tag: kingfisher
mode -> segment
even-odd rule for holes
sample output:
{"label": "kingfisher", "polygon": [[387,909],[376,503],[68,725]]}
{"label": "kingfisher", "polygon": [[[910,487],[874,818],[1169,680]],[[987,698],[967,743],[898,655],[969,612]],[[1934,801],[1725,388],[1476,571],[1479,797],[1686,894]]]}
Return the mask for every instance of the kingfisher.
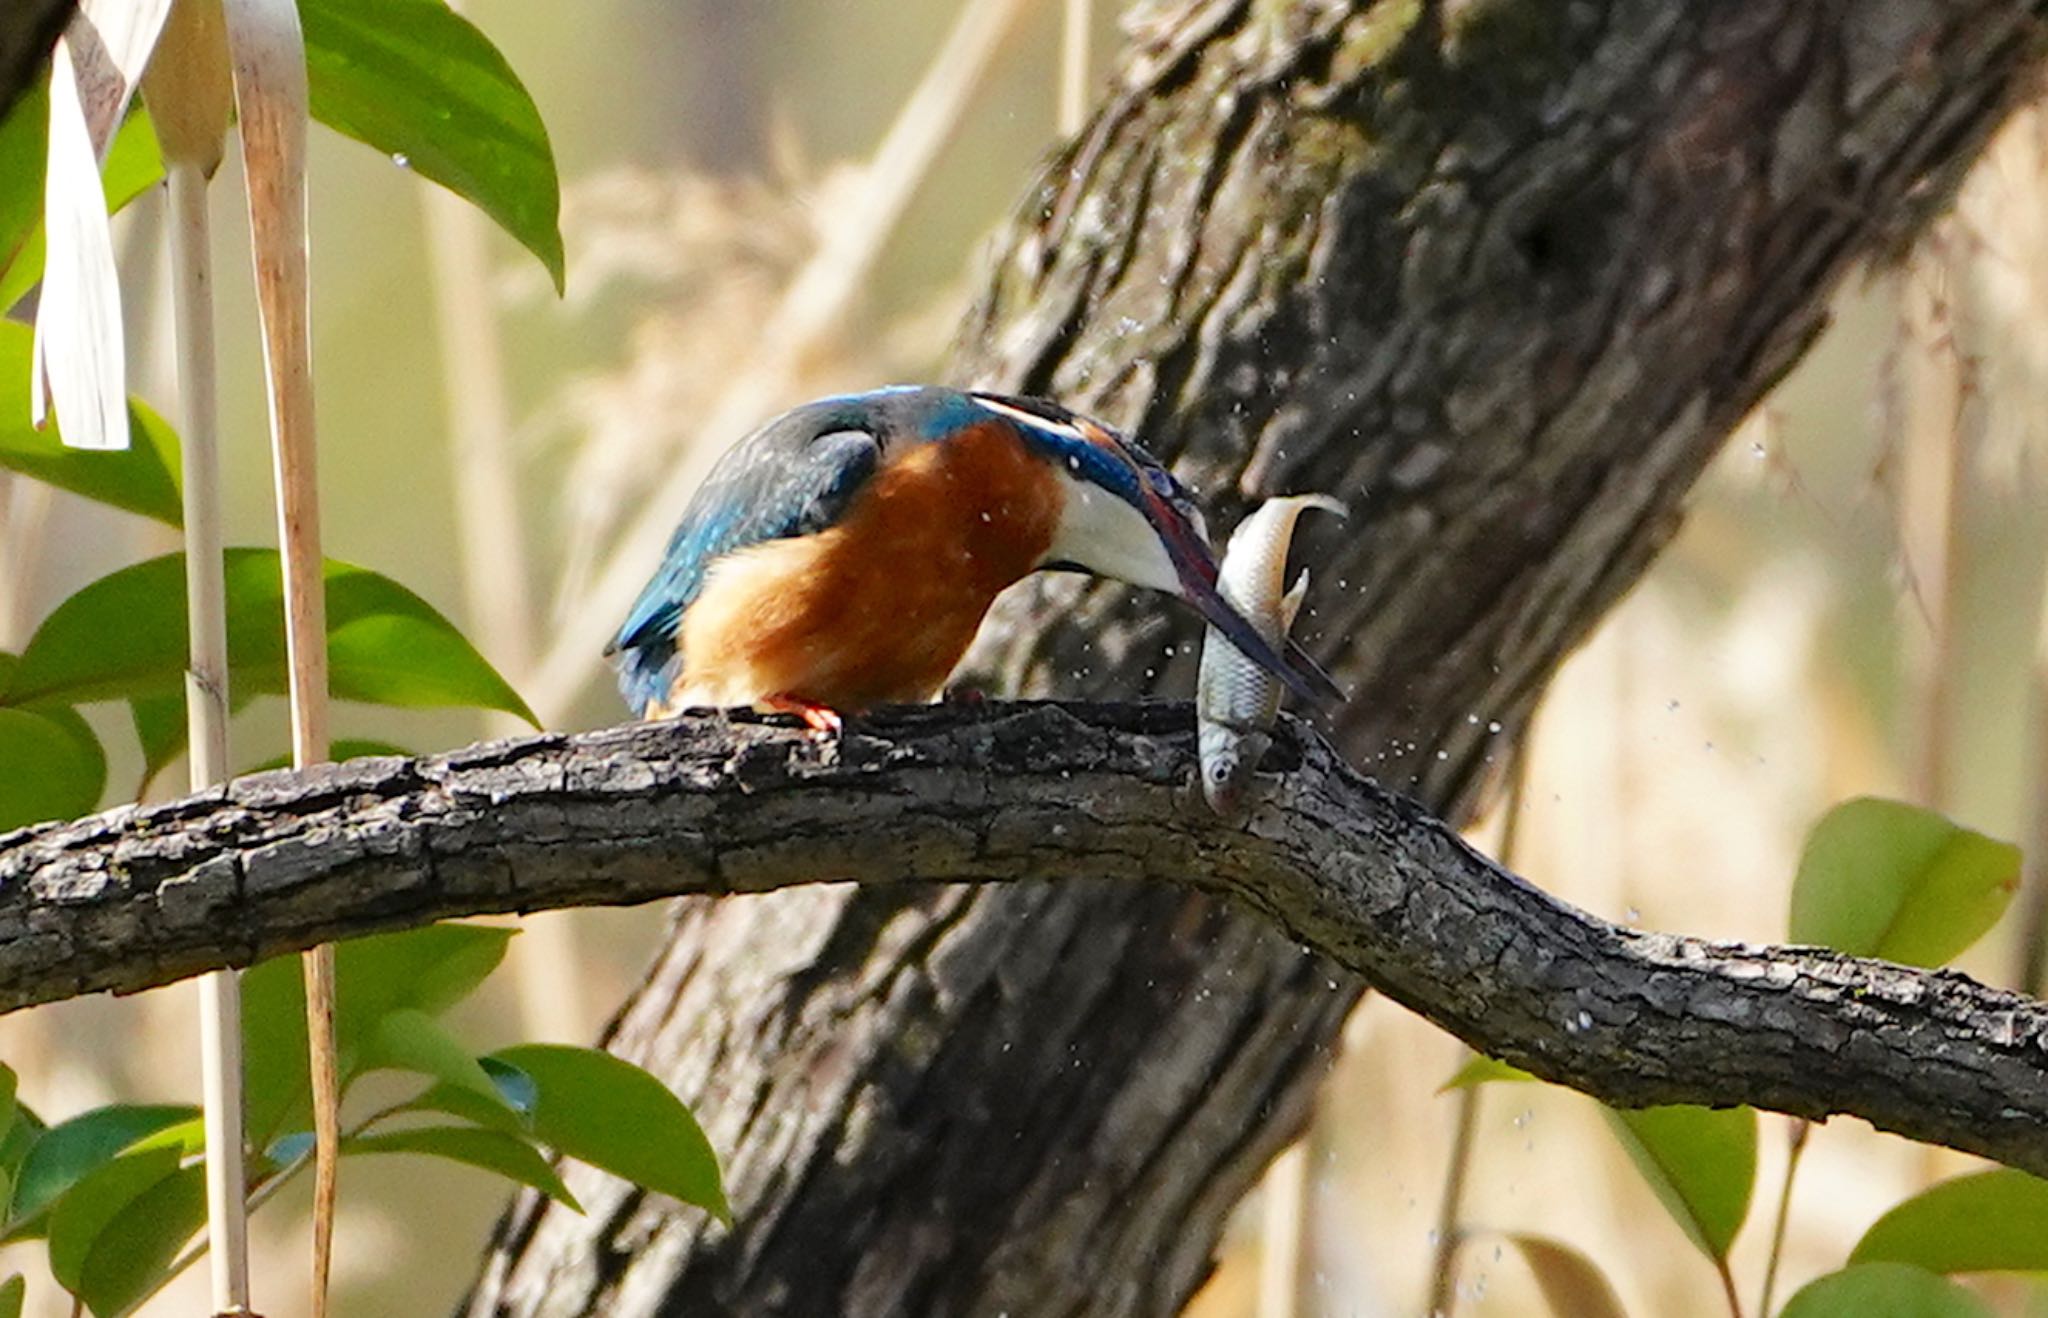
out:
{"label": "kingfisher", "polygon": [[1309,701],[1326,704],[1341,697],[1335,683],[1297,644],[1269,639],[1222,596],[1203,520],[1189,491],[1143,449],[1107,426],[1047,400],[932,386],[896,386],[808,402],[769,421],[724,452],[690,501],[660,564],[609,646],[627,703],[643,718],[662,718],[689,707],[744,705],[792,713],[819,732],[837,731],[843,714],[937,697],[1000,591],[1038,569],[1083,571],[1179,596],[1244,653]]}

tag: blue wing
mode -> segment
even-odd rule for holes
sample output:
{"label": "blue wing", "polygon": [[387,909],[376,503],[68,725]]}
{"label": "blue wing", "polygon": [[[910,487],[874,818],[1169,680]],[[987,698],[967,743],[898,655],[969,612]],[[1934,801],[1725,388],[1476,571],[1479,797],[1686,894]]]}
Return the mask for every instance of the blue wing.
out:
{"label": "blue wing", "polygon": [[617,655],[620,689],[637,715],[668,698],[682,666],[678,630],[682,615],[701,591],[710,565],[722,556],[752,544],[813,533],[832,524],[879,463],[880,441],[869,429],[847,427],[856,418],[836,399],[837,407],[804,407],[769,422],[722,457],[697,491],[671,539],[659,568],[639,597],[605,653]]}

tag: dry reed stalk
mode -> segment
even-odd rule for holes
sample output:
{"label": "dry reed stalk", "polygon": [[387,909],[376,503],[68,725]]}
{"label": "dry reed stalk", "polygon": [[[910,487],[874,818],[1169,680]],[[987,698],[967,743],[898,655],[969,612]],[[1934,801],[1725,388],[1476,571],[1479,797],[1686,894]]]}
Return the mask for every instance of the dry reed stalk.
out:
{"label": "dry reed stalk", "polygon": [[[186,685],[189,784],[196,792],[226,780],[229,775],[229,690],[216,354],[207,183],[221,162],[232,102],[232,83],[220,0],[177,0],[165,23],[144,87],[166,162],[171,212],[169,227],[178,383],[183,415],[182,482],[189,651]],[[209,1252],[213,1310],[218,1314],[245,1314],[251,1307],[246,1190],[242,1018],[239,972],[230,970],[207,973],[198,985]]]}
{"label": "dry reed stalk", "polygon": [[[294,0],[225,0],[242,139],[268,391],[285,604],[293,762],[300,769],[327,759],[329,743],[325,607],[315,454],[306,191],[307,79],[303,36]],[[316,1318],[326,1314],[339,1143],[339,1085],[334,1038],[334,963],[332,946],[322,946],[303,956],[316,1153],[311,1310]]]}

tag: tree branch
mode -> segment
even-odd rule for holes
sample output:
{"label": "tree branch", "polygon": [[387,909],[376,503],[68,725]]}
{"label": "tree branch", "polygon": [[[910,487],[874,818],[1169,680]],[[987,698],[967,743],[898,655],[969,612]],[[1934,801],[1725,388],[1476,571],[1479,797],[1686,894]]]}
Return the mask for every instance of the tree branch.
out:
{"label": "tree branch", "polygon": [[1483,858],[1419,806],[1358,776],[1323,739],[1290,722],[1274,755],[1290,774],[1242,830],[1211,817],[1192,788],[1192,723],[1182,705],[998,704],[979,709],[902,709],[856,723],[837,744],[746,714],[494,743],[420,760],[385,759],[241,780],[218,792],[16,833],[0,850],[0,1007],[7,1009],[102,989],[125,991],[339,937],[459,915],[755,892],[841,879],[868,885],[1100,879],[1188,886],[1236,897],[1318,952],[1482,1050],[1614,1103],[1748,1104],[1819,1119],[1835,1112],[2048,1175],[2048,1006],[1947,972],[1926,972],[1809,949],[1758,948],[1622,929],[1559,902]]}

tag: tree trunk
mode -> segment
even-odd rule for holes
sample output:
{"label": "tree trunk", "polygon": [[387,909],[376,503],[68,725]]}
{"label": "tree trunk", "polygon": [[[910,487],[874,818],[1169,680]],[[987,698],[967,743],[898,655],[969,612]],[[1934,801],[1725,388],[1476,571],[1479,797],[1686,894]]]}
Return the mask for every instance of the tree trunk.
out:
{"label": "tree trunk", "polygon": [[[1306,633],[1353,693],[1331,730],[1356,763],[1453,818],[1480,796],[1549,674],[1669,538],[1688,488],[1728,430],[1792,364],[1824,323],[1829,292],[1851,266],[1912,239],[2039,64],[2044,3],[1977,0],[1702,5],[1681,0],[1380,0],[1370,3],[1211,0],[1141,5],[1111,101],[1029,192],[958,354],[958,377],[1059,397],[1127,426],[1208,495],[1219,524],[1272,492],[1329,490],[1352,503],[1349,523],[1305,532],[1318,574]],[[1236,908],[1177,892],[1066,885],[912,894],[842,888],[684,906],[668,946],[612,1029],[610,1046],[666,1077],[695,1107],[726,1163],[736,1229],[590,1174],[570,1177],[588,1217],[522,1199],[504,1220],[469,1309],[480,1314],[1173,1313],[1203,1278],[1227,1212],[1301,1122],[1357,986]],[[982,669],[1010,690],[1104,694],[1191,689],[1193,627],[1160,600],[1061,578],[1009,600]]]}

